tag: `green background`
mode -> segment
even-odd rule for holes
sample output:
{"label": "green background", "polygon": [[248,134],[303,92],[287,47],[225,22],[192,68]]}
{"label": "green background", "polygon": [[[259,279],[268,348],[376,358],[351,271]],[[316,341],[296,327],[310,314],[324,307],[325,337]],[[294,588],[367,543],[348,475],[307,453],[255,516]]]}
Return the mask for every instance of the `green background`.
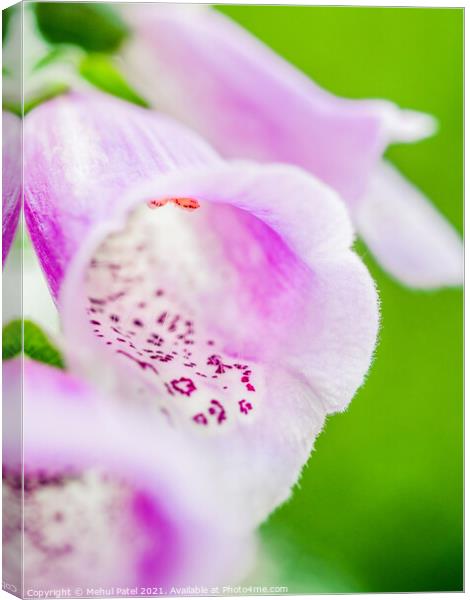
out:
{"label": "green background", "polygon": [[[378,350],[367,383],[359,392],[346,413],[330,417],[292,500],[278,510],[261,531],[275,565],[265,567],[265,583],[287,585],[290,592],[389,591],[462,590],[462,498],[463,400],[462,291],[415,292],[404,288],[384,275],[361,243],[357,246],[378,284],[382,305],[382,326]],[[404,107],[430,112],[440,120],[440,131],[436,136],[419,144],[396,146],[390,149],[387,156],[430,197],[455,226],[462,231],[463,193],[463,11],[459,9],[410,9],[310,7],[227,6],[219,7],[327,89],[339,95],[353,98],[384,97]]]}

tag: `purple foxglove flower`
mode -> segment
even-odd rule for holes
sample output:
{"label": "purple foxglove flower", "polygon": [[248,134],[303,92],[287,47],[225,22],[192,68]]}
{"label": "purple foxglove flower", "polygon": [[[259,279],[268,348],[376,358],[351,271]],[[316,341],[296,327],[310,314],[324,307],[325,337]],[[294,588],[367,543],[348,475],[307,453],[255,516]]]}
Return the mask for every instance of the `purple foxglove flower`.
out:
{"label": "purple foxglove flower", "polygon": [[229,19],[207,7],[138,5],[122,5],[126,16],[135,29],[131,42],[124,54],[129,76],[135,84],[157,108],[172,114],[199,132],[224,156],[290,163],[303,167],[338,191],[347,205],[358,231],[384,268],[404,284],[420,288],[460,285],[462,281],[462,244],[459,235],[439,214],[423,195],[381,158],[388,145],[395,142],[412,142],[430,134],[434,128],[433,118],[416,112],[400,109],[391,102],[376,100],[351,100],[335,97],[317,86],[305,76]]}
{"label": "purple foxglove flower", "polygon": [[327,414],[345,409],[368,370],[377,335],[378,311],[374,282],[358,257],[351,250],[353,236],[346,210],[333,191],[295,166],[222,161],[201,139],[169,118],[104,96],[67,95],[53,100],[32,111],[25,120],[25,214],[29,230],[52,290],[59,301],[70,366],[84,375],[105,383],[115,396],[141,410],[156,427],[182,430],[196,452],[202,451],[219,485],[226,490],[226,507],[234,510],[236,527],[255,526],[289,495]]}
{"label": "purple foxglove flower", "polygon": [[[4,362],[5,418],[17,412],[15,385],[23,373],[23,423],[24,497],[22,501],[22,465],[18,460],[16,429],[8,428],[4,434],[4,512],[9,518],[4,521],[4,576],[9,581],[19,581],[20,561],[14,560],[24,532],[24,565],[25,589],[50,589],[64,586],[125,588],[136,586],[163,588],[152,594],[169,593],[170,586],[213,585],[237,581],[253,558],[253,538],[230,533],[224,523],[223,506],[214,483],[177,433],[161,431],[157,435],[144,423],[124,411],[120,412],[81,380],[52,367],[27,360],[16,359]],[[24,530],[21,522],[22,512],[17,508],[23,504]]]}
{"label": "purple foxglove flower", "polygon": [[3,111],[2,116],[3,139],[2,140],[2,167],[3,181],[2,204],[2,265],[4,263],[14,237],[18,223],[20,212],[21,182],[21,132],[22,130],[20,118],[9,112]]}

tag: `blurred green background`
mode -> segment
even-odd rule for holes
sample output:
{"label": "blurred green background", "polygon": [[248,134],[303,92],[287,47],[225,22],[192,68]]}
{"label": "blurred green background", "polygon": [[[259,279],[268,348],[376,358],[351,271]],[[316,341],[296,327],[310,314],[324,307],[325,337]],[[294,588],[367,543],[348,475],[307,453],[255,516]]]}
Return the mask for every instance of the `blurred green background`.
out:
{"label": "blurred green background", "polygon": [[[462,455],[463,449],[463,308],[461,291],[418,292],[405,289],[388,278],[373,261],[364,245],[356,245],[378,283],[382,304],[382,328],[376,358],[365,386],[360,390],[347,412],[329,419],[292,500],[278,510],[262,529],[263,538],[277,566],[266,567],[266,585],[288,585],[290,593],[341,592],[445,591],[462,589],[463,523]],[[384,97],[406,107],[428,112],[438,117],[441,129],[435,137],[417,144],[391,147],[387,156],[422,189],[461,232],[463,212],[463,9],[444,9],[250,6],[219,7],[331,92],[351,98]]]}

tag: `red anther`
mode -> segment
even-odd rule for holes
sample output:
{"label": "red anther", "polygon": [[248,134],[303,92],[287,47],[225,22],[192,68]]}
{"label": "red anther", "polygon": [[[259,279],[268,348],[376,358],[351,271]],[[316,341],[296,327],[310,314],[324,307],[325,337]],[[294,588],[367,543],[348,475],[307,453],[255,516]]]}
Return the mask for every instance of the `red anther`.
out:
{"label": "red anther", "polygon": [[188,210],[192,211],[200,207],[200,205],[198,201],[194,199],[190,198],[172,198],[171,201],[179,207]]}
{"label": "red anther", "polygon": [[171,202],[182,209],[192,211],[200,207],[199,201],[191,198],[183,198],[178,197],[176,198],[152,199],[147,202],[147,206],[152,209],[159,208],[164,206],[168,203]]}

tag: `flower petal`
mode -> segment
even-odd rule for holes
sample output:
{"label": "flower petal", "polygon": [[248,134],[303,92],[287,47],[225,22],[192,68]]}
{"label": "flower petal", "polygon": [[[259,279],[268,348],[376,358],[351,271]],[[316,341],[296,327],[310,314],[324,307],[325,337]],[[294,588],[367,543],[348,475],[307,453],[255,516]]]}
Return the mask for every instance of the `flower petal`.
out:
{"label": "flower petal", "polygon": [[97,93],[85,95],[75,94],[63,95],[41,105],[30,113],[25,120],[24,146],[25,166],[25,217],[29,232],[48,280],[52,293],[56,298],[64,270],[77,244],[92,222],[106,218],[112,207],[126,191],[146,178],[181,167],[195,166],[218,160],[215,154],[204,142],[176,123],[151,112]]}
{"label": "flower petal", "polygon": [[203,135],[223,156],[290,163],[303,167],[339,191],[346,201],[351,202],[363,193],[370,173],[389,143],[414,141],[434,132],[435,122],[431,117],[412,111],[402,111],[391,102],[376,100],[349,100],[336,97],[317,86],[304,75],[227,17],[207,7],[138,5],[126,4],[121,8],[135,32],[123,55],[130,79],[155,106],[177,117]]}
{"label": "flower petal", "polygon": [[[312,183],[310,191],[301,173],[278,167],[250,169],[245,165],[173,177],[150,184],[132,197],[132,205],[141,204],[128,223],[108,223],[107,235],[99,229],[100,245],[93,235],[89,246],[86,241],[67,273],[61,304],[66,337],[73,342],[72,364],[90,374],[95,365],[106,378],[126,397],[135,398],[139,390],[141,407],[150,415],[159,410],[171,426],[187,431],[195,446],[205,448],[214,465],[214,475],[227,490],[227,504],[248,528],[263,520],[275,506],[287,498],[327,413],[346,407],[368,368],[377,330],[376,295],[371,279],[359,260],[347,250],[349,235],[326,253],[320,236],[308,244],[301,228],[329,231],[329,219],[340,205],[333,202]],[[169,205],[151,213],[142,199],[182,195],[188,191],[200,201],[200,215],[185,213]],[[290,197],[292,214],[300,213],[298,241],[294,236],[294,218],[282,220],[283,204],[275,201],[277,195]],[[286,243],[289,235],[296,244],[299,254],[294,254]],[[82,357],[75,354],[78,348],[87,349]]]}
{"label": "flower petal", "polygon": [[[103,163],[93,195],[78,193],[82,174],[66,163],[51,176],[52,164],[44,164],[43,154],[54,152],[49,135],[37,136],[38,131],[52,132],[63,156],[70,153],[70,138],[61,134],[61,119],[50,113],[31,113],[27,130],[36,153],[25,200],[38,230],[56,231],[54,241],[45,236],[40,242],[43,252],[55,256],[55,238],[67,243],[69,263],[59,299],[71,366],[109,387],[113,394],[143,411],[151,421],[182,430],[195,446],[205,449],[207,463],[226,493],[226,502],[238,526],[250,528],[262,521],[277,504],[287,498],[327,413],[346,407],[369,367],[377,330],[377,300],[372,280],[350,248],[353,237],[345,208],[331,190],[294,166],[224,163],[211,155],[206,163],[187,167],[163,162],[137,184],[136,170],[142,174],[141,124],[130,126],[122,103],[119,111],[99,111],[95,139],[77,136],[72,142],[81,146],[81,171],[88,172],[87,158],[95,155],[86,148],[108,148],[109,131],[125,140],[128,157]],[[169,132],[175,149],[180,145],[179,130],[155,127],[144,151],[157,158]],[[39,190],[48,189],[53,203],[38,203],[34,195],[40,181]],[[61,208],[60,197],[74,197],[74,208]],[[105,198],[106,212],[95,208],[95,197]],[[185,152],[190,152],[190,138],[185,136]],[[93,115],[93,102],[88,104],[88,115]]]}
{"label": "flower petal", "polygon": [[21,145],[22,127],[21,120],[13,114],[4,110],[2,113],[2,126],[3,136],[2,145],[3,149],[2,154],[2,167],[3,181],[2,204],[2,264],[4,264],[14,237],[19,220],[21,201],[21,178],[22,152]]}
{"label": "flower petal", "polygon": [[371,180],[369,190],[359,204],[355,212],[355,221],[359,232],[384,268],[397,279],[413,287],[420,288],[434,288],[444,286],[457,286],[463,284],[463,246],[461,238],[455,230],[437,211],[419,190],[402,177],[390,164],[384,162],[376,170]]}
{"label": "flower petal", "polygon": [[[63,372],[31,361],[24,361],[23,431],[24,451],[24,559],[26,588],[49,588],[78,585],[83,588],[149,586],[163,588],[162,594],[169,594],[169,586],[194,585],[211,585],[236,581],[252,558],[252,539],[228,532],[215,485],[208,477],[204,467],[180,436],[161,431],[156,438],[146,423],[123,411],[119,411],[82,382]],[[4,455],[4,506],[13,506],[21,492],[21,466],[15,458],[13,436],[7,436]],[[4,547],[7,551],[21,540],[21,522],[9,521],[6,526]],[[4,363],[4,377],[13,384],[20,375],[21,361],[15,360]],[[6,417],[14,408],[15,396],[6,395]],[[7,562],[5,575],[16,566]]]}

